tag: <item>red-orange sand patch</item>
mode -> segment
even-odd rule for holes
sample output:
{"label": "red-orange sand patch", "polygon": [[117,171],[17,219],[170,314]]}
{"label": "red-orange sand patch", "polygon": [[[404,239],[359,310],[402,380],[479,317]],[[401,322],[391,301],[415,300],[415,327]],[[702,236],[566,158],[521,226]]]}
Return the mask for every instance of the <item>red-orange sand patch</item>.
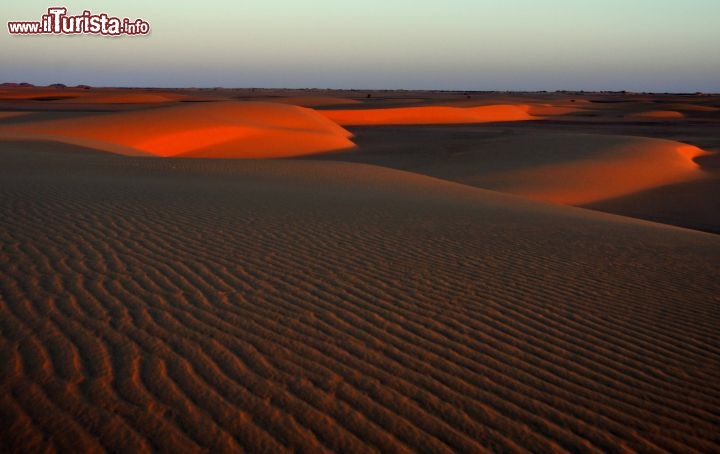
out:
{"label": "red-orange sand patch", "polygon": [[526,105],[490,105],[467,108],[440,106],[407,107],[379,109],[329,110],[320,111],[321,114],[342,125],[371,125],[394,124],[449,124],[518,121],[535,119],[528,111],[530,107]]}

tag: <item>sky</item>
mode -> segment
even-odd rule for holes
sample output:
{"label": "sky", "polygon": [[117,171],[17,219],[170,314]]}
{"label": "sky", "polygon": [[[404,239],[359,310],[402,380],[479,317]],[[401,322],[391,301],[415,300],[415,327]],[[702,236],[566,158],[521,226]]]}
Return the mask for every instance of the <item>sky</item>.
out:
{"label": "sky", "polygon": [[[161,87],[248,87],[477,90],[618,90],[668,92],[720,92],[720,0],[439,0],[307,0],[139,0],[77,1],[1,0],[0,13],[4,30],[0,30],[0,82],[61,83],[71,85]],[[82,10],[147,21],[152,28],[148,36],[52,35],[21,36],[9,34],[6,21],[38,21],[49,7],[66,6],[70,15],[82,14]]]}

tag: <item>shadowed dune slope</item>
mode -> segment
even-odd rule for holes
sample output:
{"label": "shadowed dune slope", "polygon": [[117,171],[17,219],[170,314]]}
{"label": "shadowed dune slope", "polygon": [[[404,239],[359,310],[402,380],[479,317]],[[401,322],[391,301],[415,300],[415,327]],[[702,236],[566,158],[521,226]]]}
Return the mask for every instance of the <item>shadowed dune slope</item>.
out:
{"label": "shadowed dune slope", "polygon": [[681,225],[686,227],[720,234],[720,174],[716,173],[708,178],[701,180],[694,180],[662,186],[616,198],[604,200],[586,205],[584,207],[616,214],[676,225]]}
{"label": "shadowed dune slope", "polygon": [[67,145],[13,142],[0,144],[0,350],[0,447],[11,452],[79,451],[138,452],[329,452],[485,452],[718,451],[720,420],[720,283],[717,278],[720,238],[716,236],[573,208],[539,203],[396,170],[351,163],[293,160],[213,160],[133,158],[76,149]]}
{"label": "shadowed dune slope", "polygon": [[535,118],[528,113],[530,106],[526,105],[486,105],[488,106],[468,107],[433,106],[387,108],[381,109],[324,110],[319,112],[334,121],[342,125],[376,125],[409,124],[437,124],[460,123],[478,123],[529,120]]}
{"label": "shadowed dune slope", "polygon": [[0,126],[0,138],[31,138],[39,136],[44,139],[53,139],[122,154],[136,155],[140,152],[157,156],[212,157],[238,158],[280,157],[315,153],[352,147],[349,132],[311,109],[281,104],[263,103],[218,102],[214,103],[184,104],[167,107],[99,115],[91,117],[52,120]]}
{"label": "shadowed dune slope", "polygon": [[350,152],[324,155],[322,159],[328,159],[367,163],[416,172],[440,178],[553,203],[578,205],[616,197],[663,185],[702,178],[706,175],[692,159],[708,153],[697,147],[674,141],[637,137],[608,135],[499,131],[490,130],[468,133],[441,130],[415,133],[390,129],[373,131],[368,128],[358,133],[356,138],[359,148]]}

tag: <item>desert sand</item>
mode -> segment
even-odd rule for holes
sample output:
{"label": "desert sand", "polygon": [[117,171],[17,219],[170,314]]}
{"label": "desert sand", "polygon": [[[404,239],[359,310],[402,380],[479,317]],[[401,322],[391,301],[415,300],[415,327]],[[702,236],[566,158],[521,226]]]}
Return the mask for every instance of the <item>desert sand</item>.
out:
{"label": "desert sand", "polygon": [[[0,452],[485,452],[719,451],[720,424],[720,242],[717,204],[720,98],[713,96],[569,93],[487,93],[254,90],[88,90],[21,87],[0,92],[0,112],[25,113],[0,118]],[[523,114],[466,120],[468,111],[497,112],[498,105]],[[679,111],[683,116],[634,115],[659,110]]]}

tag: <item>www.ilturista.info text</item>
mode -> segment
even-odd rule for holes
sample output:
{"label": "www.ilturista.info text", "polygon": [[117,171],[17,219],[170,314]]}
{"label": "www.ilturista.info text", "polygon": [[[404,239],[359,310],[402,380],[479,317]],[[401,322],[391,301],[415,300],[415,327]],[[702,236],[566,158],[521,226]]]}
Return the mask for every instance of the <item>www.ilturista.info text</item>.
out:
{"label": "www.ilturista.info text", "polygon": [[150,34],[150,23],[138,18],[132,21],[127,18],[112,17],[105,13],[95,14],[88,10],[83,11],[82,15],[72,16],[67,16],[67,7],[53,7],[47,9],[47,14],[43,15],[40,21],[16,21],[7,23],[10,34],[26,35],[41,34],[94,34],[112,36],[129,35],[130,36]]}

